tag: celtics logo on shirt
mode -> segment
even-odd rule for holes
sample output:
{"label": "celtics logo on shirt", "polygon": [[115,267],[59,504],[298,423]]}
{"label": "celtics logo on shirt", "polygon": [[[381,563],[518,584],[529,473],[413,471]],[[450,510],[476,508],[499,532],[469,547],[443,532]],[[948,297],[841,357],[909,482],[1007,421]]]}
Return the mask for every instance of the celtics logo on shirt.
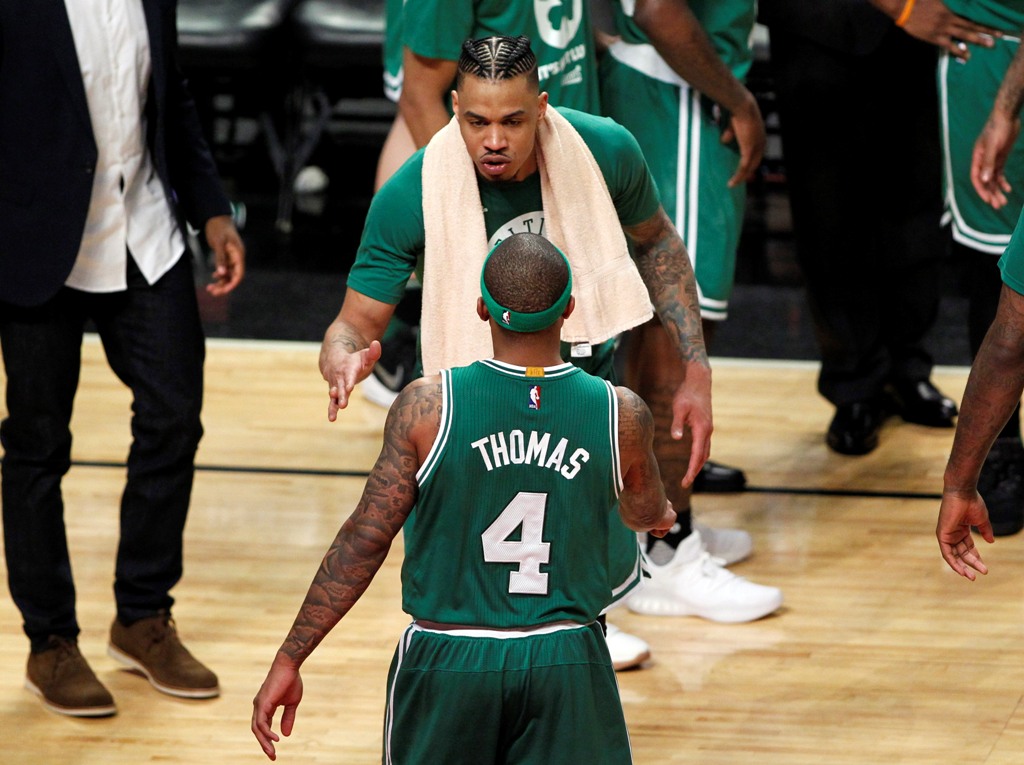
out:
{"label": "celtics logo on shirt", "polygon": [[[564,49],[575,37],[580,27],[583,17],[583,0],[534,0],[534,8],[539,35],[544,42],[553,47]],[[567,3],[571,1],[571,12],[567,12]]]}

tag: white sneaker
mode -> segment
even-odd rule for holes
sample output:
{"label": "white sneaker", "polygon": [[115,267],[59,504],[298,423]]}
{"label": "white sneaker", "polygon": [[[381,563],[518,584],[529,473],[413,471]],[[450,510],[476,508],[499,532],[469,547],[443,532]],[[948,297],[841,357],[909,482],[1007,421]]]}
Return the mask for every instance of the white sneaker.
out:
{"label": "white sneaker", "polygon": [[393,390],[386,385],[372,372],[360,383],[362,392],[365,398],[372,403],[385,408],[390,408],[398,396],[398,391]]}
{"label": "white sneaker", "polygon": [[[753,550],[753,539],[747,531],[736,529],[715,529],[694,523],[693,530],[699,532],[705,549],[712,557],[721,560],[723,565],[728,566],[745,559],[751,555]],[[659,565],[666,565],[673,559],[675,551],[664,541],[656,539],[648,553],[650,560]],[[671,533],[678,533],[680,528],[678,524],[673,526]]]}
{"label": "white sneaker", "polygon": [[699,533],[705,548],[710,555],[723,561],[723,565],[728,566],[748,558],[753,552],[753,543],[751,535],[746,531],[739,529],[715,529],[694,523],[693,528]]}
{"label": "white sneaker", "polygon": [[637,593],[629,598],[627,605],[634,612],[648,615],[677,616],[693,615],[717,622],[737,623],[756,620],[777,610],[783,602],[783,595],[779,589],[753,583],[726,570],[721,560],[711,556],[703,546],[700,532],[695,530],[680,544],[671,561],[664,565],[650,564],[651,577]]}
{"label": "white sneaker", "polygon": [[613,670],[618,671],[634,668],[639,666],[650,658],[650,650],[648,644],[640,638],[625,632],[610,623],[606,623],[606,640],[612,662]]}

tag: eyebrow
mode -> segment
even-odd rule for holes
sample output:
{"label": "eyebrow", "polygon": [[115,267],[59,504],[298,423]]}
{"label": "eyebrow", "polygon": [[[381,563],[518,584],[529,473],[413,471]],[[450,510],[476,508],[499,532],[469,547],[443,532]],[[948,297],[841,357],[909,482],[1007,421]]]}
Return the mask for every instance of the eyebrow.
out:
{"label": "eyebrow", "polygon": [[[513,112],[506,114],[499,118],[499,120],[503,120],[519,116],[526,115],[526,109],[520,109]],[[487,121],[487,117],[478,113],[471,111],[467,111],[465,114],[467,118],[474,118]]]}

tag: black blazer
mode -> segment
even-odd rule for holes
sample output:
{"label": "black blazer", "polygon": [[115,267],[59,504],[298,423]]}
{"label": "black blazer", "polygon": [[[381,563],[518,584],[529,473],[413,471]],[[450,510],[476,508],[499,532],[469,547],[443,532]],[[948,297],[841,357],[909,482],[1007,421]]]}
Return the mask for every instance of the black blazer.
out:
{"label": "black blazer", "polygon": [[[86,221],[97,154],[87,103],[64,0],[0,0],[0,301],[23,306],[40,305],[58,292],[74,265]],[[152,71],[147,102],[147,143],[155,166],[180,225],[184,218],[200,229],[210,217],[231,212],[202,132],[196,110],[177,64],[176,0],[142,0],[151,46]]]}

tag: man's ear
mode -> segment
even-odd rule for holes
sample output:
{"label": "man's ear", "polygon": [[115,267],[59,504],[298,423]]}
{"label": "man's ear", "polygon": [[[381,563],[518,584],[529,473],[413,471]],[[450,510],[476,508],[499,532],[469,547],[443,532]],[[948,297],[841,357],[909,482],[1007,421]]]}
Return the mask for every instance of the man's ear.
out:
{"label": "man's ear", "polygon": [[570,298],[562,315],[562,319],[568,319],[573,312],[575,307],[575,300],[574,296],[570,296]]}
{"label": "man's ear", "polygon": [[490,320],[490,315],[487,309],[482,297],[478,297],[476,306],[477,312],[478,317],[485,322]]}
{"label": "man's ear", "polygon": [[457,91],[453,89],[451,92],[451,102],[454,115],[458,118],[459,116],[459,112],[458,95]]}
{"label": "man's ear", "polygon": [[538,97],[538,120],[543,120],[548,104],[548,92],[541,92]]}

